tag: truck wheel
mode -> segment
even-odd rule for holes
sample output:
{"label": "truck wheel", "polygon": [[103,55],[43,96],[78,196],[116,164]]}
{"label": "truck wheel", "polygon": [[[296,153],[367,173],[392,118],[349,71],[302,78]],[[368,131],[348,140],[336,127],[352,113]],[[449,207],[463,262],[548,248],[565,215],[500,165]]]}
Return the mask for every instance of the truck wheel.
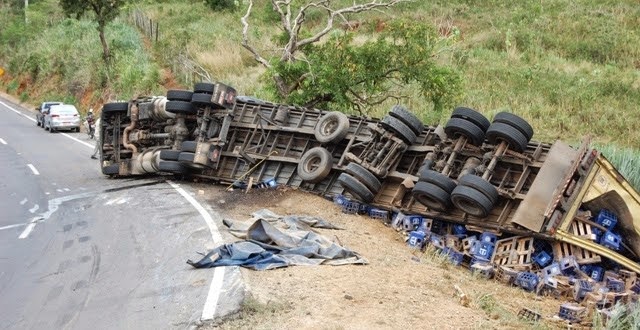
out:
{"label": "truck wheel", "polygon": [[458,107],[454,109],[451,118],[461,118],[473,123],[480,128],[484,132],[489,128],[490,122],[484,115],[477,111],[473,109],[465,107]]}
{"label": "truck wheel", "polygon": [[212,96],[211,94],[203,93],[193,93],[192,97],[190,101],[194,104],[204,106],[209,106],[212,104],[211,100]]}
{"label": "truck wheel", "polygon": [[183,101],[168,101],[166,104],[166,111],[178,114],[178,113],[189,114],[194,114],[198,111],[194,108],[192,103]]}
{"label": "truck wheel", "polygon": [[439,172],[433,170],[427,169],[423,169],[419,174],[419,181],[422,181],[436,185],[442,189],[446,192],[450,194],[456,186],[455,181],[449,177]]}
{"label": "truck wheel", "polygon": [[127,102],[111,102],[113,103],[108,103],[104,104],[102,109],[102,113],[125,113],[128,111],[129,103]]}
{"label": "truck wheel", "polygon": [[326,148],[316,147],[309,150],[303,154],[297,167],[297,174],[301,177],[303,181],[314,183],[320,182],[328,175],[332,168],[333,162],[332,156]]}
{"label": "truck wheel", "polygon": [[384,117],[382,121],[380,122],[383,128],[394,133],[406,143],[409,145],[413,144],[417,138],[417,137],[413,130],[407,125],[398,119],[389,115]]}
{"label": "truck wheel", "polygon": [[443,212],[450,208],[451,204],[449,198],[449,194],[444,190],[438,186],[434,184],[422,181],[418,181],[415,185],[411,193],[414,198],[420,203],[424,205],[429,209]]}
{"label": "truck wheel", "polygon": [[527,121],[516,115],[508,112],[500,112],[494,116],[493,121],[507,124],[517,129],[526,137],[527,141],[530,141],[534,134],[534,131],[530,124]]}
{"label": "truck wheel", "polygon": [[496,187],[486,180],[479,176],[471,174],[466,174],[459,178],[458,179],[458,184],[461,185],[470,187],[482,193],[490,200],[492,204],[495,204],[498,200],[499,195]]}
{"label": "truck wheel", "polygon": [[184,152],[188,152],[195,153],[197,146],[197,142],[195,141],[183,141],[181,145],[181,151]]}
{"label": "truck wheel", "polygon": [[321,143],[336,143],[342,140],[347,135],[349,127],[349,119],[345,114],[335,111],[326,114],[320,118],[314,130],[314,137]]}
{"label": "truck wheel", "polygon": [[119,165],[117,164],[113,164],[101,168],[103,174],[106,175],[115,175],[119,174]]}
{"label": "truck wheel", "polygon": [[202,83],[196,83],[194,86],[194,93],[200,93],[213,94],[215,87],[215,85],[211,83],[206,83],[200,82]]}
{"label": "truck wheel", "polygon": [[424,125],[423,125],[422,121],[406,108],[400,105],[394,105],[388,114],[401,121],[410,128],[416,135],[420,135],[424,129]]}
{"label": "truck wheel", "polygon": [[349,174],[345,173],[341,173],[337,180],[340,185],[349,193],[355,198],[363,202],[368,203],[372,201],[376,196],[361,182]]}
{"label": "truck wheel", "polygon": [[193,163],[195,154],[192,152],[180,152],[179,156],[178,157],[178,161],[188,167],[194,169],[196,169],[200,170],[205,168],[205,166],[201,164]]}
{"label": "truck wheel", "polygon": [[509,148],[517,152],[522,153],[527,147],[528,141],[526,137],[517,129],[507,124],[499,122],[493,122],[490,127],[487,131],[486,136],[489,143],[496,145],[503,141],[508,142]]}
{"label": "truck wheel", "polygon": [[358,164],[353,162],[349,163],[345,169],[345,172],[351,175],[357,179],[365,185],[372,193],[376,194],[381,188],[381,183],[375,175],[365,168]]}
{"label": "truck wheel", "polygon": [[161,172],[165,172],[177,174],[188,174],[190,170],[181,163],[177,161],[161,161],[159,162],[158,163],[158,170]]}
{"label": "truck wheel", "polygon": [[192,98],[193,93],[192,91],[184,90],[168,90],[167,93],[167,99],[170,101],[181,101],[190,102]]}
{"label": "truck wheel", "polygon": [[162,149],[159,154],[159,158],[162,160],[169,161],[177,161],[180,153],[182,151],[178,150]]}
{"label": "truck wheel", "polygon": [[466,213],[481,218],[487,217],[493,207],[493,203],[481,192],[471,187],[462,185],[458,185],[451,194],[451,201],[457,208]]}
{"label": "truck wheel", "polygon": [[466,137],[468,141],[473,145],[477,146],[481,146],[484,140],[485,135],[481,128],[472,122],[465,119],[459,118],[450,118],[445,127],[445,132],[447,136],[451,139],[455,139],[461,136]]}

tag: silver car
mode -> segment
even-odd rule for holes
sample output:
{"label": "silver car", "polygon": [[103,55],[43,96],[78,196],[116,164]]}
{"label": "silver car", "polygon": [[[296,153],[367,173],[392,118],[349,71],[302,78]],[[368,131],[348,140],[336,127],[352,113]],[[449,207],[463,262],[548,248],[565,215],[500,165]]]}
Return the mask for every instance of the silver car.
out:
{"label": "silver car", "polygon": [[52,105],[44,115],[44,128],[52,133],[58,130],[67,130],[79,132],[81,123],[80,116],[75,106],[67,104],[60,105]]}

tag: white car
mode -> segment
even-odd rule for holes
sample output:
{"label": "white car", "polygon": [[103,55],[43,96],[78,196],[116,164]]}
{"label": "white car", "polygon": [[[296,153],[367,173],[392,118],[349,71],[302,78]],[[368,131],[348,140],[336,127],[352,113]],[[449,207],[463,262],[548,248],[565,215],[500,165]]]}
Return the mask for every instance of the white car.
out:
{"label": "white car", "polygon": [[52,133],[58,130],[67,130],[79,132],[81,123],[81,120],[78,111],[74,105],[64,104],[59,105],[52,105],[44,115],[44,128]]}

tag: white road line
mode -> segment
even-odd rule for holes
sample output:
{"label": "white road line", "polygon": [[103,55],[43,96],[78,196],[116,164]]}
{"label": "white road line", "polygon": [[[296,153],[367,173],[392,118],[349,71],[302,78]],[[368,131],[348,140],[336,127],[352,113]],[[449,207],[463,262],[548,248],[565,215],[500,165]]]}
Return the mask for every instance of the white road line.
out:
{"label": "white road line", "polygon": [[39,205],[37,204],[35,204],[33,208],[29,209],[30,213],[34,213],[39,209]]}
{"label": "white road line", "polygon": [[35,176],[36,175],[40,175],[40,174],[37,169],[36,169],[34,165],[31,164],[27,164],[27,166],[31,169]]}
{"label": "white road line", "polygon": [[9,225],[1,227],[0,226],[0,230],[4,230],[13,228],[28,225],[25,223],[21,223],[23,224],[17,224]]}
{"label": "white road line", "polygon": [[21,239],[23,239],[29,236],[29,235],[34,228],[36,224],[36,221],[41,218],[39,217],[37,217],[35,218],[27,224],[27,226],[25,229],[18,238]]}
{"label": "white road line", "polygon": [[[212,281],[203,310],[201,318],[203,320],[211,320],[214,318],[218,302],[222,289],[224,277],[225,267],[215,267]],[[222,243],[222,238],[215,223],[210,215],[201,204],[197,202],[194,198],[178,185],[171,181],[166,182],[185,198],[200,214],[204,219],[208,226],[214,243]]]}
{"label": "white road line", "polygon": [[25,198],[21,201],[20,200],[20,205],[24,205],[28,200],[29,199]]}
{"label": "white road line", "polygon": [[[0,103],[12,111],[18,114],[23,116],[28,119],[34,122],[36,122],[36,120],[35,119],[28,116],[17,110],[12,107],[1,101],[0,102]],[[94,145],[87,143],[76,138],[68,134],[64,133],[59,133],[62,135],[73,140],[86,146],[90,148],[94,148]]]}
{"label": "white road line", "polygon": [[7,145],[7,142],[1,138],[0,139],[0,143],[1,143],[5,145]]}

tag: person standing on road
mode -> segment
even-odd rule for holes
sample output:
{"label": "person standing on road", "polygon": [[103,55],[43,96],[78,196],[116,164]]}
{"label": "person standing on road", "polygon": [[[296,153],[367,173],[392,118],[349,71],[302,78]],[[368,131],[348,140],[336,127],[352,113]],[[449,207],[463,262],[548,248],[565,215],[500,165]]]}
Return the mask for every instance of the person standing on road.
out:
{"label": "person standing on road", "polygon": [[100,134],[101,136],[101,118],[99,115],[97,119],[95,122],[95,131],[94,135],[95,139],[95,144],[94,151],[91,157],[91,159],[98,159],[97,155],[100,153],[101,148],[100,144],[101,144]]}

